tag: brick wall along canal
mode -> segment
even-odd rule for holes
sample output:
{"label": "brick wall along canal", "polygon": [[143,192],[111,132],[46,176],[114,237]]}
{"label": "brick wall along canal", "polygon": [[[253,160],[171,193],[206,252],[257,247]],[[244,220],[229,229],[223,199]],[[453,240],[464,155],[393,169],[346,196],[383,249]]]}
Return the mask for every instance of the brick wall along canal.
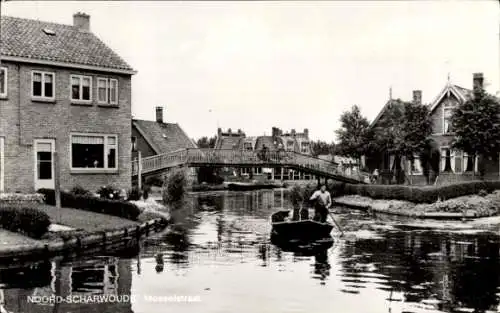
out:
{"label": "brick wall along canal", "polygon": [[[170,231],[148,238],[141,248],[139,256],[109,256],[69,259],[60,258],[21,269],[0,269],[0,302],[8,312],[113,312],[121,313],[186,312],[240,313],[245,312],[446,312],[485,312],[498,310],[498,288],[500,284],[499,238],[492,234],[472,234],[407,230],[400,228],[397,220],[375,220],[360,212],[342,212],[337,218],[347,235],[327,250],[317,252],[314,256],[304,256],[291,252],[284,252],[269,242],[270,227],[268,218],[274,208],[281,205],[280,190],[245,193],[232,193],[226,192],[191,195],[184,211],[174,213],[177,222]],[[40,304],[50,297],[60,297],[52,303]]]}

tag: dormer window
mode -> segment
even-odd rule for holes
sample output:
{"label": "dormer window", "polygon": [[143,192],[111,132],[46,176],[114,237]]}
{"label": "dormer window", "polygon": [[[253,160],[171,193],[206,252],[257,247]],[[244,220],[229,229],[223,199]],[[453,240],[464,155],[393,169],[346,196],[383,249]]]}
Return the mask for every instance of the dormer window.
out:
{"label": "dormer window", "polygon": [[55,36],[56,34],[53,30],[46,28],[44,28],[43,31],[44,33],[50,36]]}

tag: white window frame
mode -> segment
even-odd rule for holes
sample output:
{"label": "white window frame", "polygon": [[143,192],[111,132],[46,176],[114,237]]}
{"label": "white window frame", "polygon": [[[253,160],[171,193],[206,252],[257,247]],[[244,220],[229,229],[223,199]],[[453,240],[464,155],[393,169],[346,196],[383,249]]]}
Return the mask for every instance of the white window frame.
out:
{"label": "white window frame", "polygon": [[[462,159],[463,168],[462,166],[463,173],[471,173],[468,171],[466,171],[467,166],[466,157],[468,158],[468,154],[465,152],[463,152]],[[474,168],[473,171],[476,172],[478,172],[478,164],[479,158],[476,154],[474,165],[473,164]]]}
{"label": "white window frame", "polygon": [[[55,99],[55,94],[56,76],[54,72],[50,72],[35,70],[34,69],[31,73],[31,98],[34,100],[50,101],[54,101]],[[34,90],[33,86],[34,82],[34,75],[37,74],[41,74],[42,78],[41,85],[41,90],[42,96],[34,95]],[[52,97],[49,97],[45,96],[45,76],[47,75],[52,75]]]}
{"label": "white window frame", "polygon": [[408,162],[409,173],[412,175],[422,175],[423,173],[423,169],[421,165],[420,159],[421,158],[417,155],[414,156],[414,160],[413,162],[416,169],[416,171],[412,171],[411,165],[411,161],[410,160],[406,161]]}
{"label": "white window frame", "polygon": [[[70,77],[70,83],[69,81],[70,87],[70,99],[72,103],[91,103],[93,98],[92,95],[93,91],[92,86],[92,76],[84,75],[71,74]],[[77,78],[80,80],[79,87],[79,93],[80,99],[74,99],[73,97],[72,86],[73,88],[72,82],[73,78]],[[83,95],[83,79],[87,79],[88,77],[89,81],[89,99],[82,99]]]}
{"label": "white window frame", "polygon": [[6,98],[8,95],[8,68],[6,67],[0,67],[0,71],[4,71],[4,93],[1,93],[0,91],[0,98]]}
{"label": "white window frame", "polygon": [[[109,105],[118,105],[119,88],[119,84],[118,79],[101,77],[97,77],[97,94],[98,104]],[[106,90],[105,95],[105,101],[101,101],[99,97],[99,82],[102,81],[106,81],[105,86]],[[116,82],[115,97],[115,101],[111,101],[111,88],[112,82]]]}
{"label": "white window frame", "polygon": [[[119,157],[118,141],[119,139],[117,134],[88,133],[79,133],[75,132],[70,134],[70,139],[69,143],[70,155],[69,159],[71,172],[74,173],[117,173],[118,171],[120,158]],[[72,152],[73,136],[101,137],[104,137],[104,168],[83,168],[73,167]],[[107,156],[110,146],[107,140],[111,137],[115,138],[115,168],[108,168],[108,160]]]}

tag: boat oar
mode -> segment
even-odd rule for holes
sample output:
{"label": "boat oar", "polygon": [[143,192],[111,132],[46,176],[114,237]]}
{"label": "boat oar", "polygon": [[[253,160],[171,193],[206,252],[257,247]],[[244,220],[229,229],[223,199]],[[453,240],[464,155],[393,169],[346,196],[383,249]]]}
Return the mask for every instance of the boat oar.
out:
{"label": "boat oar", "polygon": [[337,222],[336,221],[333,215],[330,211],[328,211],[334,223],[337,227],[341,234],[341,237],[344,236],[344,233]]}

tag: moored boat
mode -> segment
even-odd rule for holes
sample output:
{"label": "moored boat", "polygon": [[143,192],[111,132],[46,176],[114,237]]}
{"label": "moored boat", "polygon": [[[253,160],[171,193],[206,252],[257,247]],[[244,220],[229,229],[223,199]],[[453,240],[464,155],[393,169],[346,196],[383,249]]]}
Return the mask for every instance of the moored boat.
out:
{"label": "moored boat", "polygon": [[246,191],[264,189],[270,189],[279,188],[279,186],[273,184],[269,184],[249,183],[239,183],[234,182],[236,183],[228,183],[228,190],[233,191]]}
{"label": "moored boat", "polygon": [[295,220],[289,219],[290,211],[278,211],[271,215],[272,231],[274,235],[280,236],[280,238],[297,239],[308,241],[309,240],[315,240],[329,237],[334,226],[328,222],[323,223],[311,219]]}

